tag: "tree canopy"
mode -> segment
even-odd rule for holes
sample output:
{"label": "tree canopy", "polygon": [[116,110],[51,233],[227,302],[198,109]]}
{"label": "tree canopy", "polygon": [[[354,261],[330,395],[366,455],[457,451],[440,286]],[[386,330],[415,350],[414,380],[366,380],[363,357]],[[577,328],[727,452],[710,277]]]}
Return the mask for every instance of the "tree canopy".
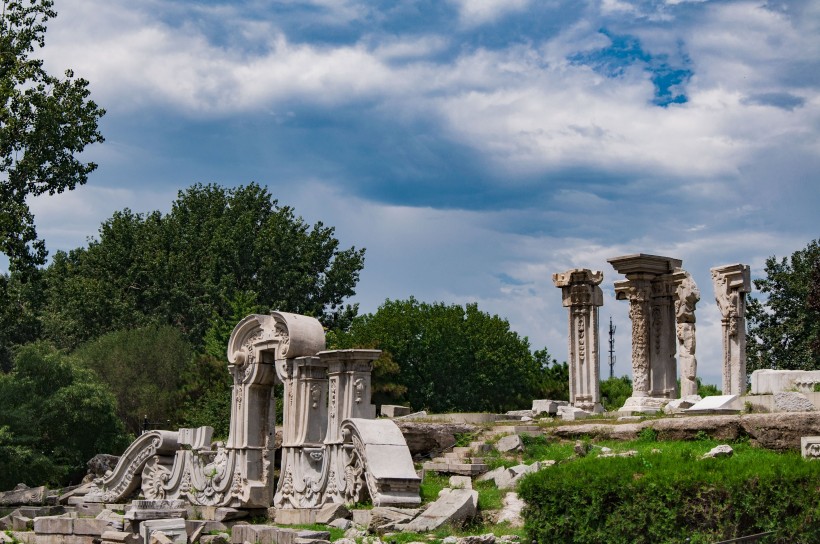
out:
{"label": "tree canopy", "polygon": [[116,413],[116,401],[106,387],[100,383],[92,373],[79,367],[67,356],[46,343],[41,342],[26,345],[18,350],[12,371],[7,374],[0,373],[0,395],[4,406],[0,413],[0,489],[10,489],[20,481],[29,485],[60,484],[78,480],[85,472],[85,462],[100,452],[118,453],[130,442]]}
{"label": "tree canopy", "polygon": [[820,369],[820,240],[814,240],[803,249],[796,251],[788,258],[778,259],[774,256],[767,258],[765,265],[766,277],[753,280],[755,287],[768,298],[759,300],[750,297],[747,307],[747,372],[766,368],[808,370]]}
{"label": "tree canopy", "polygon": [[44,70],[42,60],[30,56],[44,45],[45,23],[56,15],[51,0],[3,1],[0,17],[0,251],[8,257],[12,268],[27,270],[44,263],[47,253],[43,241],[38,239],[33,216],[25,199],[30,196],[59,193],[85,183],[89,173],[97,167],[93,162],[84,163],[77,158],[87,145],[104,140],[96,124],[105,112],[89,99],[88,81],[75,77],[71,70],[66,71],[64,78],[55,77]]}
{"label": "tree canopy", "polygon": [[531,352],[528,340],[511,331],[506,320],[480,311],[475,303],[467,306],[423,303],[412,298],[398,301],[387,300],[375,313],[356,317],[348,331],[333,335],[331,342],[333,348],[377,348],[385,351],[383,359],[377,362],[374,372],[374,402],[406,402],[416,409],[427,409],[435,412],[454,411],[503,411],[530,406],[532,398],[537,398],[545,384],[551,383],[547,370],[550,358],[544,349],[537,359]]}
{"label": "tree canopy", "polygon": [[280,206],[265,188],[252,184],[229,189],[214,184],[193,186],[180,192],[169,213],[135,213],[127,209],[116,213],[102,224],[98,238],[82,248],[56,254],[45,272],[46,306],[43,313],[44,334],[61,347],[72,348],[89,339],[110,331],[152,324],[168,324],[177,328],[199,349],[212,320],[232,316],[231,302],[240,296],[249,297],[261,311],[280,310],[314,316],[330,329],[348,323],[357,309],[342,302],[354,293],[364,261],[364,249],[340,249],[333,228],[317,222],[312,228],[288,206]]}

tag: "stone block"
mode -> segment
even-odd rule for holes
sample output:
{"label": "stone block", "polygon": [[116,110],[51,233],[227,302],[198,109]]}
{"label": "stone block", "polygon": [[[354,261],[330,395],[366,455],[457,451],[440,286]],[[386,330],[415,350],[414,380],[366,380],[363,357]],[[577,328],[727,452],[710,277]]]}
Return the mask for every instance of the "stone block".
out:
{"label": "stone block", "polygon": [[2,531],[0,531],[0,544],[11,544],[14,542],[14,538]]}
{"label": "stone block", "polygon": [[820,436],[805,436],[801,438],[801,454],[804,459],[820,459]]}
{"label": "stone block", "polygon": [[324,506],[316,513],[315,523],[328,524],[337,519],[343,518],[347,518],[350,516],[350,512],[344,504],[338,503],[332,503]]}
{"label": "stone block", "polygon": [[[12,515],[10,514],[0,518],[0,531],[12,530],[13,526]],[[18,515],[16,510],[14,515]]]}
{"label": "stone block", "polygon": [[357,525],[363,527],[367,527],[369,526],[372,513],[372,510],[366,509],[355,509],[351,511],[353,522]]}
{"label": "stone block", "polygon": [[371,510],[370,520],[367,526],[369,532],[380,534],[397,530],[397,526],[407,523],[418,514],[418,510],[414,509],[410,509],[387,507],[376,507]]}
{"label": "stone block", "polygon": [[558,408],[558,415],[565,421],[573,421],[578,420],[585,419],[591,415],[590,413],[580,408],[572,406],[563,406]]}
{"label": "stone block", "polygon": [[787,391],[794,391],[806,393],[814,391],[814,385],[820,382],[820,370],[807,371],[801,370],[786,370],[760,369],[754,371],[751,376],[751,394],[755,395],[766,394],[772,394]]}
{"label": "stone block", "polygon": [[221,533],[216,535],[203,535],[200,539],[200,544],[230,544],[230,537],[228,533]]}
{"label": "stone block", "polygon": [[246,543],[255,544],[282,544],[278,538],[277,534],[282,531],[289,531],[289,529],[280,529],[276,527],[267,525],[235,525],[232,531],[231,540],[232,544],[242,544]]}
{"label": "stone block", "polygon": [[165,519],[155,519],[143,521],[140,525],[140,534],[142,538],[143,544],[151,544],[151,534],[157,531],[161,532],[171,540],[175,544],[187,544],[188,538],[186,528],[185,519],[181,517],[177,518]]}
{"label": "stone block", "polygon": [[472,480],[469,476],[459,475],[454,475],[449,478],[448,482],[450,488],[457,489],[472,489]]}
{"label": "stone block", "polygon": [[114,544],[136,544],[139,542],[139,538],[134,533],[123,531],[110,530],[103,533],[101,537],[102,542]]}
{"label": "stone block", "polygon": [[681,412],[693,406],[703,399],[698,395],[690,395],[679,399],[672,400],[663,407],[664,414],[673,414]]}
{"label": "stone block", "polygon": [[[559,401],[545,399],[532,400],[532,412],[534,417],[545,414],[553,416],[557,414],[559,403]],[[560,405],[567,405],[564,403]]]}
{"label": "stone block", "polygon": [[812,402],[804,394],[797,392],[778,392],[773,395],[774,407],[774,411],[779,412],[802,412],[815,411],[816,409]]}
{"label": "stone block", "polygon": [[523,448],[523,443],[520,436],[516,434],[501,437],[495,445],[496,450],[502,453],[517,451],[521,451]]}
{"label": "stone block", "polygon": [[617,411],[627,414],[637,413],[644,414],[654,414],[660,411],[665,404],[669,401],[669,399],[649,397],[629,397],[623,406]]}
{"label": "stone block", "polygon": [[460,489],[444,490],[437,500],[433,503],[420,515],[407,524],[404,529],[411,532],[425,532],[434,530],[446,524],[457,526],[474,517],[477,512],[478,492],[474,490]]}
{"label": "stone block", "polygon": [[87,503],[82,500],[82,497],[72,497],[68,502],[68,504],[75,508],[78,514],[79,515],[85,517],[94,517],[107,508],[104,503]]}
{"label": "stone block", "polygon": [[126,512],[123,519],[134,521],[136,522],[150,520],[158,520],[182,518],[185,519],[188,515],[187,509],[133,509]]}
{"label": "stone block", "polygon": [[355,524],[349,519],[338,518],[328,523],[328,526],[345,531],[349,529]]}
{"label": "stone block", "polygon": [[51,516],[53,517],[39,517],[34,519],[34,531],[39,534],[73,534],[73,529],[74,519],[63,517]]}
{"label": "stone block", "polygon": [[23,506],[18,509],[20,514],[21,515],[30,518],[61,515],[67,512],[63,505],[56,505],[54,506]]}
{"label": "stone block", "polygon": [[704,398],[686,410],[685,413],[692,414],[712,413],[716,412],[731,413],[736,412],[740,410],[738,395],[717,395]]}
{"label": "stone block", "polygon": [[174,544],[174,540],[163,532],[161,531],[152,531],[149,536],[149,540],[148,544]]}
{"label": "stone block", "polygon": [[412,409],[408,407],[397,405],[381,405],[381,416],[391,418],[406,416],[412,414]]}
{"label": "stone block", "polygon": [[277,509],[275,515],[275,521],[277,524],[288,525],[309,524],[316,523],[316,516],[319,510],[320,509],[286,509]]}
{"label": "stone block", "polygon": [[729,457],[733,455],[733,450],[731,446],[727,445],[718,445],[708,452],[702,456],[702,459],[713,458],[725,457]]}
{"label": "stone block", "polygon": [[16,531],[26,531],[33,530],[34,526],[33,523],[33,519],[25,516],[19,515],[11,515],[11,525],[10,529]]}
{"label": "stone block", "polygon": [[32,531],[12,531],[11,536],[16,540],[25,544],[38,544],[38,539],[37,534]]}
{"label": "stone block", "polygon": [[122,521],[118,522],[114,519],[101,519],[79,518],[74,521],[74,534],[79,535],[101,536],[104,532],[111,530],[120,530],[123,528]]}

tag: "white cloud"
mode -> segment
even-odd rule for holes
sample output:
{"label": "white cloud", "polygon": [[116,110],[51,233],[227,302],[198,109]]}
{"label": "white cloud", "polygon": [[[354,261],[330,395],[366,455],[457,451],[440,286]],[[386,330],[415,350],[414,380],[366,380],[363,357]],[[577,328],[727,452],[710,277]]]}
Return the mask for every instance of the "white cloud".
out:
{"label": "white cloud", "polygon": [[449,0],[457,5],[462,23],[468,26],[474,26],[493,22],[499,18],[509,13],[523,10],[530,4],[530,0]]}

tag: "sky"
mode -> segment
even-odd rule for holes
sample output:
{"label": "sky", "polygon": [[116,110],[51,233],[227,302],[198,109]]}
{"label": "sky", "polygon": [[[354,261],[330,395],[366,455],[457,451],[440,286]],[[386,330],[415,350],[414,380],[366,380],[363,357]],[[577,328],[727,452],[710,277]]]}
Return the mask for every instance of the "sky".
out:
{"label": "sky", "polygon": [[92,98],[108,111],[100,123],[106,142],[90,147],[82,157],[100,164],[86,185],[70,193],[31,201],[38,228],[50,251],[80,247],[116,209],[168,211],[177,191],[199,182],[235,186],[257,181],[306,220],[334,226],[342,247],[366,247],[366,262],[354,299],[362,312],[373,312],[388,298],[464,304],[475,301],[482,310],[502,317],[536,349],[546,346],[559,361],[567,358],[568,317],[551,275],[572,268],[603,270],[604,307],[600,307],[602,374],[608,376],[607,331],[610,317],[616,327],[616,375],[631,375],[628,302],[615,300],[613,282],[620,279],[606,259],[642,252],[681,259],[702,292],[697,309],[698,373],[706,383],[721,384],[721,329],[709,269],[721,264],[746,263],[761,278],[766,257],[786,257],[820,235],[820,3],[815,1],[655,0],[199,0],[55,0],[58,17],[49,22],[42,59],[53,74],[70,68],[89,81]]}

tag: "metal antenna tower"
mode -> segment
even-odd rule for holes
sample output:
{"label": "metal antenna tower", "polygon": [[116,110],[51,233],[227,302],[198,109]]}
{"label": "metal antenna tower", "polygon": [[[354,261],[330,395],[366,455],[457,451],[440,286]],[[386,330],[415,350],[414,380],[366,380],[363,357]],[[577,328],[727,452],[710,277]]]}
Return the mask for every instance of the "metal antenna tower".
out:
{"label": "metal antenna tower", "polygon": [[614,352],[615,337],[614,336],[616,328],[613,324],[611,316],[610,315],[609,332],[609,358],[610,374],[610,378],[614,378],[614,367],[616,359]]}

